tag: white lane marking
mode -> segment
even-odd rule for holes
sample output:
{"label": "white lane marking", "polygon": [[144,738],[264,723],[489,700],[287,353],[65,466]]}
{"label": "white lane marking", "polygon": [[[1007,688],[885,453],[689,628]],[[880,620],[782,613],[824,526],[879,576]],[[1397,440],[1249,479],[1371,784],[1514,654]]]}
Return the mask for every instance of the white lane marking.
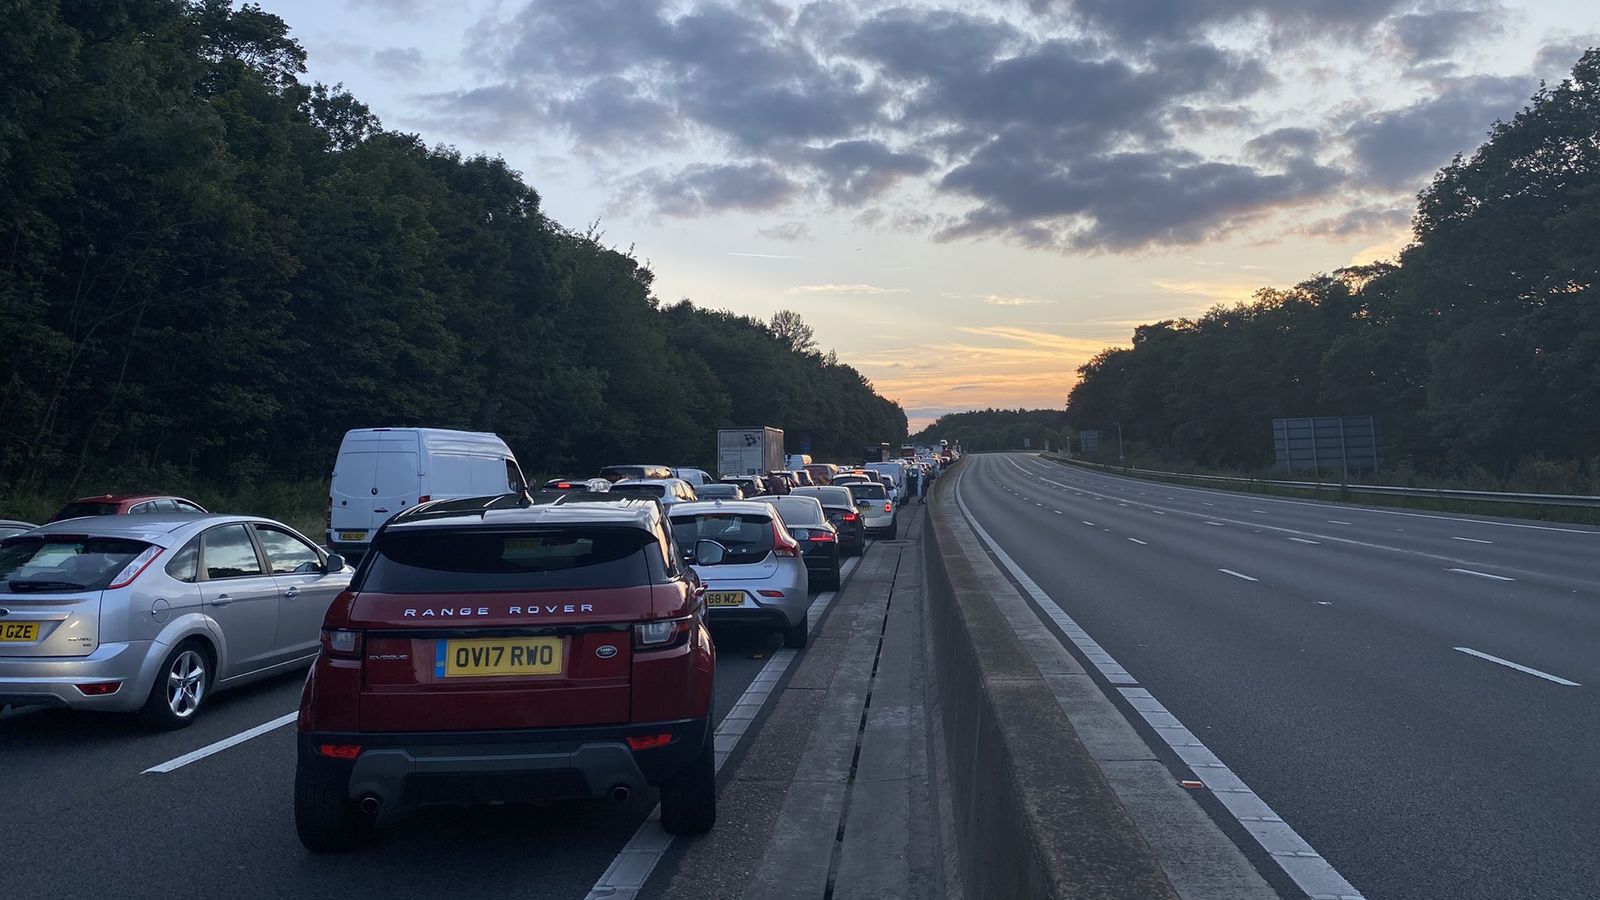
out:
{"label": "white lane marking", "polygon": [[142,774],[165,774],[187,765],[294,722],[297,718],[298,712],[292,712],[196,750],[143,770]]}
{"label": "white lane marking", "polygon": [[[1364,514],[1400,516],[1496,527],[1516,528],[1583,535],[1600,539],[1600,529],[1569,528],[1529,524],[1484,518],[1472,518],[1364,507],[1356,510]],[[1334,503],[1305,500],[1259,497],[1262,502],[1302,506],[1311,506],[1323,509],[1336,508],[1346,508]],[[1182,491],[1214,496],[1220,493],[1224,496],[1236,496],[1231,492],[1221,492],[1199,488],[1179,487]],[[1092,474],[1104,479],[1139,483],[1139,479],[1123,476],[1096,472]],[[1056,469],[1067,468],[1066,464],[1035,459],[1042,465],[1053,465]],[[1166,497],[1170,501],[1176,498]]]}
{"label": "white lane marking", "polygon": [[1142,546],[1148,546],[1147,542],[1131,537],[1127,539],[1131,542],[1138,544]]}
{"label": "white lane marking", "polygon": [[1253,509],[1249,511],[1256,514],[1268,514],[1263,510],[1259,510]]}
{"label": "white lane marking", "polygon": [[1063,515],[1065,514],[1063,511],[1059,510],[1055,510],[1055,513],[1059,515]]}
{"label": "white lane marking", "polygon": [[1223,523],[1212,521],[1206,520],[1204,524],[1213,526],[1224,527]]}
{"label": "white lane marking", "polygon": [[1294,537],[1290,537],[1285,540],[1308,545],[1320,545],[1320,542],[1302,538]]}
{"label": "white lane marking", "polygon": [[1210,502],[1204,502],[1204,505],[1209,506],[1213,506],[1213,507],[1217,504]]}
{"label": "white lane marking", "polygon": [[1516,580],[1514,578],[1460,568],[1449,568],[1445,571],[1488,579],[1506,582],[1511,582]]}
{"label": "white lane marking", "polygon": [[1453,536],[1451,540],[1480,544],[1492,544],[1492,541],[1458,536]]}
{"label": "white lane marking", "polygon": [[1081,520],[1082,524],[1087,526],[1094,527],[1096,523],[1086,520]]}
{"label": "white lane marking", "polygon": [[[586,900],[630,900],[637,895],[672,844],[674,837],[660,826],[660,808],[658,803],[586,895]],[[774,689],[800,652],[789,648],[779,648],[770,658],[730,710],[745,706],[753,715],[733,719],[726,715],[715,731],[715,765],[718,772],[745,734],[745,730],[772,698]],[[814,622],[820,618],[834,599],[836,591],[820,593],[808,609],[808,615]],[[860,563],[861,556],[847,562],[841,572],[842,580]]]}
{"label": "white lane marking", "polygon": [[1257,582],[1259,579],[1246,575],[1230,569],[1223,568],[1219,568],[1218,571],[1225,574],[1250,582]]}
{"label": "white lane marking", "polygon": [[1354,524],[1348,521],[1334,520],[1326,520],[1329,524],[1333,524],[1347,526]]}
{"label": "white lane marking", "polygon": [[1569,680],[1467,647],[1453,647],[1454,650],[1489,661],[1565,686],[1581,686],[1580,684]]}
{"label": "white lane marking", "polygon": [[1320,900],[1363,900],[1363,895],[1331,865],[1238,776],[1112,658],[1108,653],[1038,586],[979,523],[965,503],[962,493],[964,471],[956,477],[955,500],[968,524],[1009,573],[1096,669],[1126,698],[1130,706],[1144,718],[1166,745],[1199,776],[1227,811],[1305,893]]}
{"label": "white lane marking", "polygon": [[[1378,550],[1442,562],[1448,562],[1460,565],[1478,565],[1475,561],[1433,553],[1315,532],[1232,519],[1221,519],[1225,523],[1248,527],[1258,527],[1282,535],[1295,535],[1316,538],[1326,542],[1333,542],[1349,546]],[[1200,513],[1180,511],[1180,514],[1199,517]],[[1536,576],[1543,573],[1512,569]],[[1160,514],[1166,514],[1152,507],[1151,511]],[[1135,502],[1139,507],[1147,504]]]}

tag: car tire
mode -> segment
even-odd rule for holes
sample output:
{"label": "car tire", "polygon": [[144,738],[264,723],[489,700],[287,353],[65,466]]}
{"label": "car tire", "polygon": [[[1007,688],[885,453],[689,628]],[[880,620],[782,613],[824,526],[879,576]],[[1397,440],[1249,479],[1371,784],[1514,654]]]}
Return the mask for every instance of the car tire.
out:
{"label": "car tire", "polygon": [[715,825],[717,796],[715,778],[714,741],[707,735],[701,750],[684,770],[662,782],[660,786],[660,824],[665,831],[674,835],[697,834],[709,831]]}
{"label": "car tire", "polygon": [[140,711],[141,718],[151,727],[158,730],[169,731],[187,727],[195,721],[208,698],[214,681],[212,656],[204,643],[196,639],[182,641],[169,652],[158,670],[147,699]]}
{"label": "car tire", "polygon": [[898,518],[896,517],[886,529],[885,528],[879,537],[884,540],[892,540],[896,539],[898,532]]}
{"label": "car tire", "polygon": [[807,646],[809,634],[809,614],[803,616],[800,622],[782,630],[784,647],[794,649],[802,649]]}
{"label": "car tire", "polygon": [[836,557],[833,562],[833,566],[829,575],[824,582],[825,588],[829,590],[838,591],[842,585],[842,568],[840,559]]}
{"label": "car tire", "polygon": [[341,767],[311,763],[303,760],[297,764],[295,776],[294,805],[296,831],[303,846],[313,853],[336,853],[356,849],[369,841],[375,829],[376,817],[362,812],[357,802],[348,796],[348,773]]}

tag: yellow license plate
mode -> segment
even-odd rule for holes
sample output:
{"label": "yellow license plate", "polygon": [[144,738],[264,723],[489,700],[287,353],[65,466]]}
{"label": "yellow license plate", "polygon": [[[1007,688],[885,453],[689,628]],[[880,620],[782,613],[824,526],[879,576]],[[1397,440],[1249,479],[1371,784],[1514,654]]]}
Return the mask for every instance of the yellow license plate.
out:
{"label": "yellow license plate", "polygon": [[347,531],[345,532],[339,532],[339,541],[356,542],[367,540],[367,532],[363,531]]}
{"label": "yellow license plate", "polygon": [[36,622],[0,622],[0,642],[31,642],[38,640],[40,623]]}
{"label": "yellow license plate", "polygon": [[734,591],[724,591],[720,592],[712,591],[705,595],[707,605],[711,607],[737,607],[743,605],[745,597],[744,592]]}
{"label": "yellow license plate", "polygon": [[560,674],[563,669],[563,640],[555,637],[522,637],[442,640],[436,641],[435,677],[457,677]]}

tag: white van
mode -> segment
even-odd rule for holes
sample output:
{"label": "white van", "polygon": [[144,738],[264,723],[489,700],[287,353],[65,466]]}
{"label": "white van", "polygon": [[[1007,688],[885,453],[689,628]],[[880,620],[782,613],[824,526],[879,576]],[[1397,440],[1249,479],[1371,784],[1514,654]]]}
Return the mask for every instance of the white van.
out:
{"label": "white van", "polygon": [[905,501],[906,475],[905,465],[897,460],[892,462],[867,463],[863,468],[879,473],[884,482],[890,487],[892,497],[897,503]]}
{"label": "white van", "polygon": [[333,551],[348,555],[363,555],[378,527],[403,509],[431,500],[494,495],[523,490],[524,479],[514,456],[504,441],[495,434],[424,428],[374,428],[350,430],[342,441],[332,475],[327,526],[327,544]]}
{"label": "white van", "polygon": [[809,454],[790,454],[785,457],[787,468],[791,470],[797,470],[813,464],[813,457]]}

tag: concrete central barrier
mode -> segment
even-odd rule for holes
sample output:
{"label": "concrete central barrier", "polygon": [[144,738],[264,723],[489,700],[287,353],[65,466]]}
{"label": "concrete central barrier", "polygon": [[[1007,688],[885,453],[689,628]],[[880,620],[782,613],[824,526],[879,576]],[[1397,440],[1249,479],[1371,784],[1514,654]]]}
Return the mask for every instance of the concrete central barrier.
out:
{"label": "concrete central barrier", "polygon": [[935,481],[927,507],[930,527],[924,530],[928,628],[936,676],[934,685],[943,718],[948,783],[963,887],[967,896],[1003,898],[1095,898],[1099,900],[1176,900],[1177,895],[1151,850],[1076,732],[975,568],[971,556],[982,552],[955,502],[954,487],[962,462]]}

